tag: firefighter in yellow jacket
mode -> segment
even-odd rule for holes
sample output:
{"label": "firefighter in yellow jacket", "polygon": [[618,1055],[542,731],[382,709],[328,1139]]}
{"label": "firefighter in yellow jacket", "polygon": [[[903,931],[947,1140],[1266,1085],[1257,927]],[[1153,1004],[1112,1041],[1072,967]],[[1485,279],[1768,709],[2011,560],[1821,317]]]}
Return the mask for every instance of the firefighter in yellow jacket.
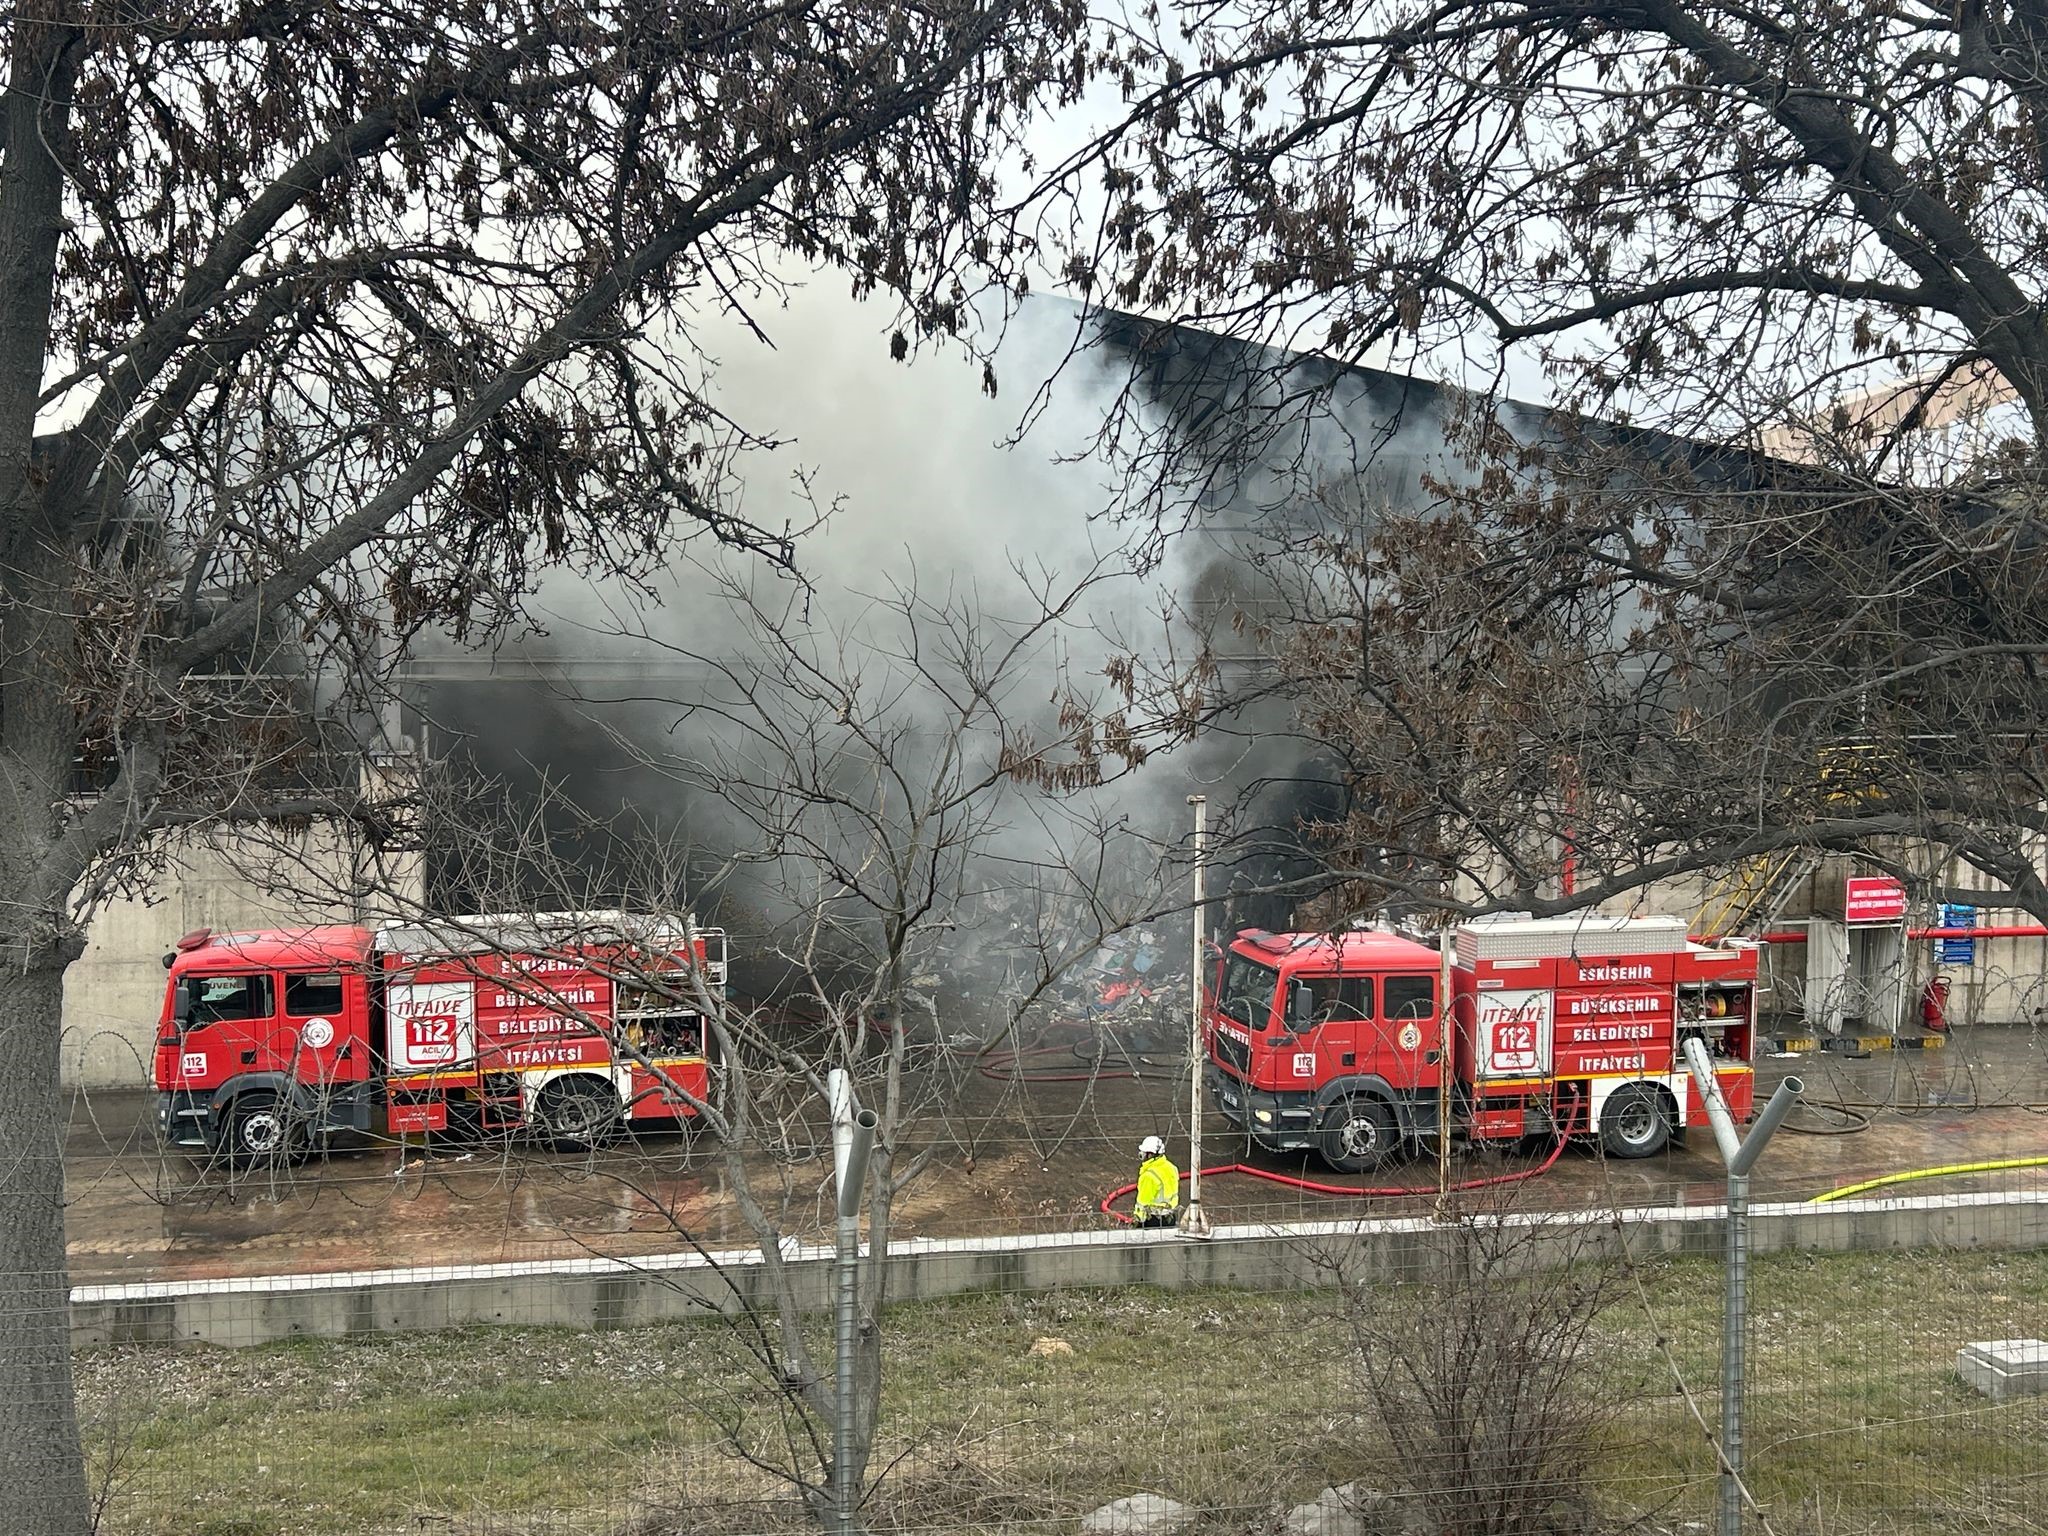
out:
{"label": "firefighter in yellow jacket", "polygon": [[1178,1219],[1180,1173],[1174,1162],[1166,1156],[1165,1141],[1156,1134],[1143,1138],[1139,1150],[1142,1161],[1139,1172],[1133,1221],[1137,1227],[1173,1227]]}

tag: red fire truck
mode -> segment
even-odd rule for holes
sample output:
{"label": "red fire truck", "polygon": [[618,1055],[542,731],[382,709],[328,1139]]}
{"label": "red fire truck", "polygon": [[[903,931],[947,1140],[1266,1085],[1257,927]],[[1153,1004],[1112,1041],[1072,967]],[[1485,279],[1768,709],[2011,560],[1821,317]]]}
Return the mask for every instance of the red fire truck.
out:
{"label": "red fire truck", "polygon": [[705,1099],[710,1077],[701,1001],[722,996],[726,973],[725,934],[690,922],[601,912],[452,918],[420,924],[187,934],[164,960],[169,974],[152,1068],[164,1141],[244,1163],[293,1156],[342,1131],[489,1133],[533,1129],[561,1144],[592,1146],[628,1124],[679,1127],[697,1113],[688,1098]]}
{"label": "red fire truck", "polygon": [[[1695,1033],[1707,1043],[1732,1114],[1746,1121],[1753,1097],[1757,949],[1740,941],[1692,944],[1680,918],[1558,918],[1473,921],[1454,930],[1448,1019],[1440,1012],[1444,957],[1434,948],[1384,930],[1307,935],[1242,932],[1224,954],[1207,1010],[1207,1076],[1221,1112],[1256,1144],[1275,1151],[1312,1150],[1339,1171],[1362,1171],[1437,1133],[1446,1096],[1452,1136],[1494,1142],[1533,1136],[1593,1136],[1612,1157],[1649,1157],[1705,1113],[1678,1046]],[[1440,1076],[1447,1047],[1453,1068],[1447,1096]]]}

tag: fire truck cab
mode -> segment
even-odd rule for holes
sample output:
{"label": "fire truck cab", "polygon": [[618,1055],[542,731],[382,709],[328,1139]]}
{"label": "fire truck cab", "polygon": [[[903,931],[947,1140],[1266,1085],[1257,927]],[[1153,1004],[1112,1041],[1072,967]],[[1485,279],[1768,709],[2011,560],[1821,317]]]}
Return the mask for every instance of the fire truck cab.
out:
{"label": "fire truck cab", "polygon": [[465,917],[375,929],[345,925],[223,934],[204,929],[185,936],[164,962],[169,973],[152,1069],[164,1142],[245,1163],[301,1153],[341,1132],[540,1131],[562,1144],[592,1145],[629,1123],[685,1124],[710,1092],[710,1064],[700,998],[722,996],[726,964],[723,932],[621,913],[572,913],[517,917]]}
{"label": "fire truck cab", "polygon": [[168,1145],[254,1157],[274,1155],[286,1146],[289,1123],[308,1141],[322,1141],[340,1131],[369,1131],[379,1095],[379,1066],[370,1044],[372,930],[353,926],[319,926],[300,929],[222,934],[203,929],[185,936],[165,962],[169,973],[152,1066],[161,1135]]}
{"label": "fire truck cab", "polygon": [[1539,1135],[1596,1137],[1609,1156],[1649,1157],[1705,1112],[1678,1049],[1686,1035],[1700,1035],[1714,1056],[1720,1088],[1738,1120],[1751,1113],[1757,956],[1754,944],[1691,944],[1680,919],[1580,916],[1564,919],[1503,918],[1472,922],[1455,929],[1453,963],[1429,945],[1386,931],[1278,935],[1248,929],[1226,949],[1206,1008],[1209,1085],[1223,1115],[1255,1144],[1276,1151],[1311,1150],[1337,1171],[1360,1172],[1437,1133],[1446,1102],[1451,1136],[1480,1141]]}

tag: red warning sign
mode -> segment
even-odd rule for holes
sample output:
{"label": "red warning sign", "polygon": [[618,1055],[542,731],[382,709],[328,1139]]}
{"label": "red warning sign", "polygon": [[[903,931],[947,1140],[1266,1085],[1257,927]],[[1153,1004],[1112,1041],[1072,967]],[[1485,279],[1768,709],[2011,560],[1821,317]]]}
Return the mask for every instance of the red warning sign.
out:
{"label": "red warning sign", "polygon": [[1907,908],[1906,890],[1899,881],[1889,876],[1849,877],[1846,882],[1844,910],[1844,922],[1849,925],[1898,924],[1904,920]]}

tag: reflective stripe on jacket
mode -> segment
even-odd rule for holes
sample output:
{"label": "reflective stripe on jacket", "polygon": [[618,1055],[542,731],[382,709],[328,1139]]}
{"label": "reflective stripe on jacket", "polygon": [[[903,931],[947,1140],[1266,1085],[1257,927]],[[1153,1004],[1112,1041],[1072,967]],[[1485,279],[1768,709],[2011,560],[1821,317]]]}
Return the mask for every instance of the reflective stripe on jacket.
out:
{"label": "reflective stripe on jacket", "polygon": [[1154,1214],[1169,1213],[1178,1210],[1180,1176],[1176,1165],[1164,1155],[1148,1159],[1141,1164],[1137,1186],[1136,1214],[1141,1217]]}

